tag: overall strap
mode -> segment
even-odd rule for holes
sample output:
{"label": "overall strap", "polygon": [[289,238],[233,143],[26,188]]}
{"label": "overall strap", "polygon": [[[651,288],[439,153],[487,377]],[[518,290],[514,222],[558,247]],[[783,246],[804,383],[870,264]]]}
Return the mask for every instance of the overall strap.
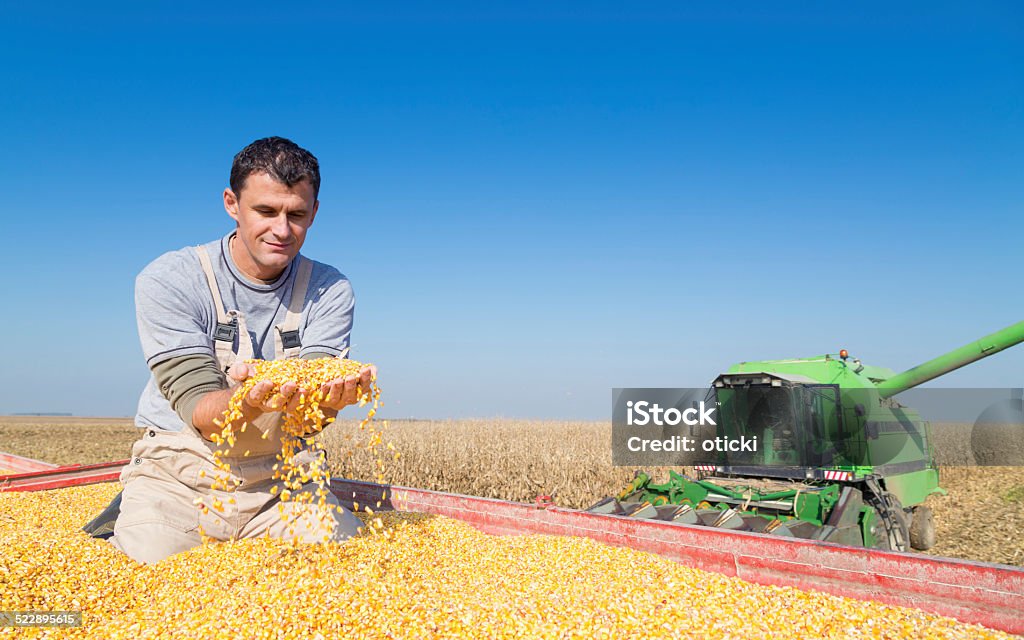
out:
{"label": "overall strap", "polygon": [[285,317],[282,323],[275,326],[275,359],[285,359],[297,357],[301,348],[299,337],[299,329],[302,310],[308,288],[312,267],[312,262],[300,255],[295,258],[298,262],[297,271]]}
{"label": "overall strap", "polygon": [[[252,346],[245,325],[244,319],[237,310],[226,311],[219,290],[216,279],[208,253],[204,246],[198,245],[195,249],[209,286],[217,314],[217,323],[214,335],[215,356],[222,370],[226,371],[236,359],[248,359],[252,357]],[[237,335],[239,344],[239,352],[237,357],[232,346]]]}
{"label": "overall strap", "polygon": [[236,318],[238,323],[239,337],[239,346],[237,354],[237,360],[248,360],[253,358],[254,353],[253,344],[248,331],[244,315],[239,311],[232,311]]}
{"label": "overall strap", "polygon": [[229,324],[230,320],[225,310],[209,256],[205,246],[200,245],[195,247],[196,252],[207,280],[216,308],[219,323]]}

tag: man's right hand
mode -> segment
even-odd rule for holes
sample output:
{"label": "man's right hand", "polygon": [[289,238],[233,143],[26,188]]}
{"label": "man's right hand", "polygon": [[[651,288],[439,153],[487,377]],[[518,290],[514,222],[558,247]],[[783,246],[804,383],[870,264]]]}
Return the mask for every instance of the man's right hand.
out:
{"label": "man's right hand", "polygon": [[[203,438],[209,441],[223,430],[223,425],[217,424],[223,417],[229,406],[230,401],[239,386],[255,374],[254,367],[244,362],[236,362],[229,368],[227,378],[230,386],[226,389],[206,393],[199,401],[193,414],[193,425]],[[260,381],[246,394],[240,407],[243,415],[241,419],[236,421],[235,427],[240,427],[242,422],[251,422],[265,413],[289,410],[299,401],[298,385],[294,382],[285,383],[274,393],[274,383],[267,381]]]}
{"label": "man's right hand", "polygon": [[[274,382],[264,380],[259,382],[244,396],[241,409],[246,420],[252,420],[264,413],[291,410],[298,403],[300,394],[296,393],[299,389],[297,383],[293,381],[286,382],[273,394]],[[229,368],[228,379],[232,384],[230,389],[233,393],[238,385],[243,383],[255,373],[254,367],[244,362],[236,362]]]}

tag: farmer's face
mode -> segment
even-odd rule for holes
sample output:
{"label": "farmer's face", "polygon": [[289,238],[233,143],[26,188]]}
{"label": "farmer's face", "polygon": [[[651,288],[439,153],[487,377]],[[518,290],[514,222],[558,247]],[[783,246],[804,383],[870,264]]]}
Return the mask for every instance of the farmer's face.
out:
{"label": "farmer's face", "polygon": [[231,247],[232,257],[243,274],[258,280],[273,280],[281,274],[300,251],[307,231],[314,219],[318,206],[312,185],[306,179],[290,187],[272,178],[267,173],[258,172],[249,175],[238,194],[226,188],[223,195],[225,209],[237,224],[236,238]]}

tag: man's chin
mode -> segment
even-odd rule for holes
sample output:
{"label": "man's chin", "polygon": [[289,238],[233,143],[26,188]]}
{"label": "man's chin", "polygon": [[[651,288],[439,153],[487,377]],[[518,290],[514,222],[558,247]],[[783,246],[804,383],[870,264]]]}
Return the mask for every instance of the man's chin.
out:
{"label": "man's chin", "polygon": [[283,271],[289,264],[292,261],[293,257],[285,254],[273,254],[264,257],[261,261],[263,268],[272,271]]}

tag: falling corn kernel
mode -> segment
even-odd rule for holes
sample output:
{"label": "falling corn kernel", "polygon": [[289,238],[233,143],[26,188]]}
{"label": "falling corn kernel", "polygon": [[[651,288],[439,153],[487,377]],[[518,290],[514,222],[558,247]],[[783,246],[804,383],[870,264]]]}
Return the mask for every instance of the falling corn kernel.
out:
{"label": "falling corn kernel", "polygon": [[[254,373],[235,390],[230,400],[228,409],[218,422],[223,428],[211,438],[219,446],[212,455],[219,474],[212,484],[213,489],[236,490],[238,482],[229,487],[232,472],[229,453],[236,442],[236,425],[245,423],[242,407],[246,397],[259,382],[268,381],[273,384],[264,399],[274,398],[284,384],[296,383],[301,391],[298,402],[283,413],[281,448],[271,477],[285,487],[278,492],[276,486],[270,490],[273,495],[278,495],[280,500],[292,502],[298,506],[285,514],[289,528],[301,518],[309,516],[310,521],[323,523],[332,530],[336,522],[330,514],[330,506],[325,499],[330,473],[323,448],[314,435],[335,420],[334,416],[325,414],[321,405],[325,399],[324,387],[328,382],[357,374],[368,365],[342,358],[324,358],[314,360],[292,359],[268,361],[247,360]],[[379,403],[380,391],[374,380],[364,394],[373,400],[375,408]],[[312,462],[301,464],[297,462],[297,454],[311,450],[316,456]],[[381,434],[370,428],[371,445],[375,447],[381,442]],[[375,410],[370,410],[359,426],[362,430],[370,424]],[[262,431],[261,438],[267,438],[270,431]],[[252,450],[246,450],[243,455],[248,457]],[[310,494],[300,493],[308,487]]]}

